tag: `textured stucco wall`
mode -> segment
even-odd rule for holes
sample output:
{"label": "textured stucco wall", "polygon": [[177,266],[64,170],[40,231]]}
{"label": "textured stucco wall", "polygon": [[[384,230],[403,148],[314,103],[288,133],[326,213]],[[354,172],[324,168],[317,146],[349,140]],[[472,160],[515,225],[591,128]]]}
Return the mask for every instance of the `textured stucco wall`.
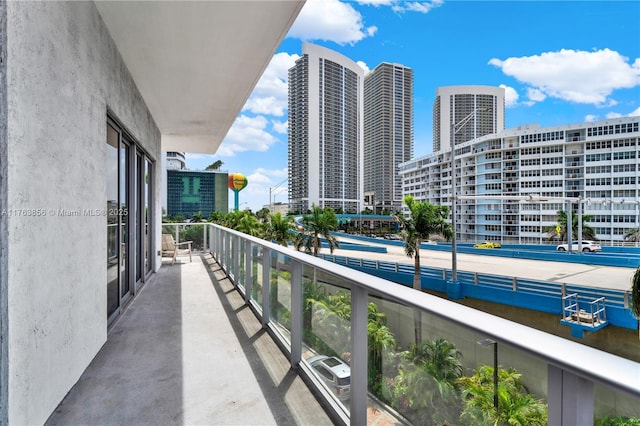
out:
{"label": "textured stucco wall", "polygon": [[[7,218],[8,275],[8,421],[12,424],[42,424],[72,386],[106,340],[107,335],[106,310],[106,216],[62,217],[53,212],[58,209],[101,209],[106,207],[106,118],[108,109],[157,161],[160,157],[160,134],[96,9],[92,2],[7,2],[7,98],[8,102],[7,155],[7,209],[43,209],[40,216],[13,215]],[[155,211],[159,214],[159,172],[155,180]]]}
{"label": "textured stucco wall", "polygon": [[[8,321],[8,308],[7,293],[8,289],[7,260],[7,215],[0,215],[0,424],[7,424],[8,372],[8,335],[7,331]],[[6,2],[0,2],[0,210],[6,206],[7,198],[7,130],[6,126],[7,122],[6,77]]]}

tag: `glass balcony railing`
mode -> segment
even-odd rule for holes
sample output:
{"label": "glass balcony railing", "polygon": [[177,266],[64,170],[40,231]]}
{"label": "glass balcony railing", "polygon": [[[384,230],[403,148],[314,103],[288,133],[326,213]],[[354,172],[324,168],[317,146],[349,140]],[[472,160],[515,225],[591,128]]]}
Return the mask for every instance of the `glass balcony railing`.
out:
{"label": "glass balcony railing", "polygon": [[618,416],[640,418],[640,363],[626,359],[379,278],[216,225],[206,224],[208,248],[276,341],[290,358],[291,364],[326,401],[336,419],[345,424],[361,425],[374,423],[377,416],[387,416],[389,424],[509,424],[516,420],[523,424],[593,424],[594,419]]}

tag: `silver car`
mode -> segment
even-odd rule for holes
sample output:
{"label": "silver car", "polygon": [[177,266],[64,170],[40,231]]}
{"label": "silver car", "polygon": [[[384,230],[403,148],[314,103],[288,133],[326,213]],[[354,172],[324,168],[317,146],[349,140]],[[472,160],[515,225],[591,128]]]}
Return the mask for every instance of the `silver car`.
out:
{"label": "silver car", "polygon": [[350,399],[350,367],[337,357],[330,357],[323,355],[316,355],[306,360],[317,372],[329,388],[336,396],[340,400],[344,401]]}

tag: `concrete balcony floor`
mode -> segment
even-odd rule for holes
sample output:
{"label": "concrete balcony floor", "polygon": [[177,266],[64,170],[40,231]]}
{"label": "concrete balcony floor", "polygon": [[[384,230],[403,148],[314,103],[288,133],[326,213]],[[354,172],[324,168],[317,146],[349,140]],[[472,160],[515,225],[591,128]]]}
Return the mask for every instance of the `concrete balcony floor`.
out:
{"label": "concrete balcony floor", "polygon": [[230,283],[210,256],[195,256],[190,264],[187,257],[179,257],[176,265],[164,264],[129,305],[111,329],[106,343],[75,385],[47,421],[48,425],[108,424],[151,425],[213,424],[242,425],[328,425],[333,423],[304,382],[290,367],[290,363]]}

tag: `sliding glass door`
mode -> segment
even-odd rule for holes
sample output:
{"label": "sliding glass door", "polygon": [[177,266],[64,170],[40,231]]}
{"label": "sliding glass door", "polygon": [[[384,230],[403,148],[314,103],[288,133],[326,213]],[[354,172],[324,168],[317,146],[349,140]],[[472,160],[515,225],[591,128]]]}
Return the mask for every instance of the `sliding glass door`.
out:
{"label": "sliding glass door", "polygon": [[150,222],[151,190],[150,186],[152,167],[151,160],[122,129],[114,120],[108,119],[107,126],[107,146],[106,150],[107,172],[107,201],[106,205],[107,239],[107,316],[109,324],[119,314],[122,306],[136,292],[152,269]]}

